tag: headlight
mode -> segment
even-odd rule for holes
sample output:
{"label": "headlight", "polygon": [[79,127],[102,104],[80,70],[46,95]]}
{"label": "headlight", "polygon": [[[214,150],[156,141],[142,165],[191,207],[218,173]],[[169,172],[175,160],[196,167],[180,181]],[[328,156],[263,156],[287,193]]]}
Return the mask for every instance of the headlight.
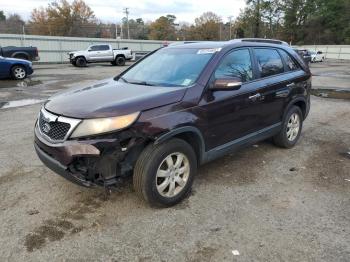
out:
{"label": "headlight", "polygon": [[87,119],[82,121],[73,132],[71,136],[73,138],[104,133],[125,128],[131,125],[139,117],[139,112],[138,112],[122,116],[107,118]]}

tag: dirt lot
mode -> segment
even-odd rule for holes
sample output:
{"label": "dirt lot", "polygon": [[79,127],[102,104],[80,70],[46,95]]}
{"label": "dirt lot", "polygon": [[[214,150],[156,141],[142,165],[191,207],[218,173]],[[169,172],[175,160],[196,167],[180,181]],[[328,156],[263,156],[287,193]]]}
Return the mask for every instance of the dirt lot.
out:
{"label": "dirt lot", "polygon": [[[37,66],[34,76],[25,82],[0,81],[0,102],[4,108],[0,109],[0,261],[315,261],[350,261],[350,100],[319,97],[313,96],[310,114],[304,124],[301,140],[295,148],[287,150],[277,148],[268,142],[259,143],[236,154],[227,156],[201,167],[195,181],[191,196],[179,205],[168,209],[152,209],[136,196],[132,188],[131,180],[127,180],[106,199],[103,190],[81,188],[66,181],[43,166],[35,154],[33,147],[33,125],[41,104],[17,107],[13,100],[26,99],[22,104],[44,99],[53,93],[81,82],[88,85],[93,80],[112,76],[124,68],[100,65],[82,69],[74,68],[67,65]],[[324,85],[324,78],[344,79],[336,85],[350,89],[349,64],[334,66],[327,64],[313,65],[314,78],[317,88],[340,88]]]}

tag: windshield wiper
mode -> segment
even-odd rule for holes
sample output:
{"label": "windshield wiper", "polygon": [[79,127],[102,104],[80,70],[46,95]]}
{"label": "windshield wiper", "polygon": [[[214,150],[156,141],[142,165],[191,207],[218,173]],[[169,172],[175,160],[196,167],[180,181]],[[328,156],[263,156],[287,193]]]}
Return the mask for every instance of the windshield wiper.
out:
{"label": "windshield wiper", "polygon": [[119,79],[122,79],[125,83],[129,83],[129,81],[125,79],[125,78],[121,76]]}
{"label": "windshield wiper", "polygon": [[133,81],[131,82],[131,81],[127,83],[140,85],[151,86],[155,86],[155,85],[145,81]]}
{"label": "windshield wiper", "polygon": [[151,86],[155,86],[155,84],[152,84],[148,82],[144,81],[130,81],[124,78],[125,77],[121,77],[118,79],[122,79],[125,83],[134,84],[140,85]]}

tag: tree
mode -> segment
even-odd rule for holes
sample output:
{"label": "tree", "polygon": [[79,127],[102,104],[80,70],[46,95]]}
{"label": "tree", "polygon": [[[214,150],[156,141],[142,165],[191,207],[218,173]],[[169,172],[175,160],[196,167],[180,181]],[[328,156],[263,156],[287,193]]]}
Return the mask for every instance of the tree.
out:
{"label": "tree", "polygon": [[159,40],[176,40],[176,38],[175,27],[174,22],[176,18],[174,15],[168,15],[166,16],[162,16],[157,19],[157,20],[150,24],[150,26],[149,31],[150,29],[149,37],[150,39]]}
{"label": "tree", "polygon": [[0,22],[0,32],[4,33],[17,34],[22,34],[23,32],[23,28],[25,24],[25,23],[19,14],[10,14],[5,20],[1,21]]}
{"label": "tree", "polygon": [[5,21],[6,19],[6,17],[3,11],[1,9],[0,14],[0,21]]}
{"label": "tree", "polygon": [[71,5],[67,0],[61,0],[59,1],[55,1],[49,4],[47,8],[33,9],[31,16],[30,25],[32,34],[46,34],[63,36],[81,36],[94,35],[96,32],[96,19],[92,10],[83,0],[74,0]]}
{"label": "tree", "polygon": [[195,19],[195,27],[194,29],[197,40],[219,40],[220,36],[221,24],[221,17],[216,14],[212,12],[205,12],[199,17]]}

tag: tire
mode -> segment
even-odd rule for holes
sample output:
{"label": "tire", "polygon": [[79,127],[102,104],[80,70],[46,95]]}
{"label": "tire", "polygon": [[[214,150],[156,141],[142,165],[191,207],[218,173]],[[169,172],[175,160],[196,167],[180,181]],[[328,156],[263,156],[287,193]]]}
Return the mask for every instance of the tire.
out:
{"label": "tire", "polygon": [[85,58],[83,57],[78,57],[76,60],[76,66],[79,67],[86,67],[87,63]]}
{"label": "tire", "polygon": [[[280,131],[277,135],[273,137],[273,140],[274,144],[280,147],[285,148],[291,148],[296,144],[300,137],[301,132],[303,123],[303,116],[302,112],[300,108],[296,106],[292,106],[288,111],[285,117],[282,125],[282,129]],[[297,119],[295,117],[296,115]]]}
{"label": "tire", "polygon": [[124,66],[126,61],[125,57],[121,56],[117,56],[115,60],[115,64],[119,66]]}
{"label": "tire", "polygon": [[115,60],[110,63],[114,66],[116,66],[116,64]]}
{"label": "tire", "polygon": [[27,77],[27,73],[25,67],[18,65],[11,67],[11,75],[13,79],[18,80],[22,80],[26,78]]}
{"label": "tire", "polygon": [[[137,194],[152,206],[161,207],[168,207],[177,204],[189,194],[193,181],[195,175],[197,171],[197,159],[193,149],[190,145],[183,140],[175,138],[157,145],[152,143],[145,148],[139,157],[134,168],[133,181],[134,188]],[[182,155],[180,166],[176,161],[180,159]],[[172,169],[168,163],[168,161],[173,164]],[[182,169],[184,173],[180,173]],[[170,189],[174,187],[174,191]],[[181,186],[180,183],[180,178],[181,178]]]}
{"label": "tire", "polygon": [[74,66],[76,66],[76,61],[72,61],[71,64]]}

